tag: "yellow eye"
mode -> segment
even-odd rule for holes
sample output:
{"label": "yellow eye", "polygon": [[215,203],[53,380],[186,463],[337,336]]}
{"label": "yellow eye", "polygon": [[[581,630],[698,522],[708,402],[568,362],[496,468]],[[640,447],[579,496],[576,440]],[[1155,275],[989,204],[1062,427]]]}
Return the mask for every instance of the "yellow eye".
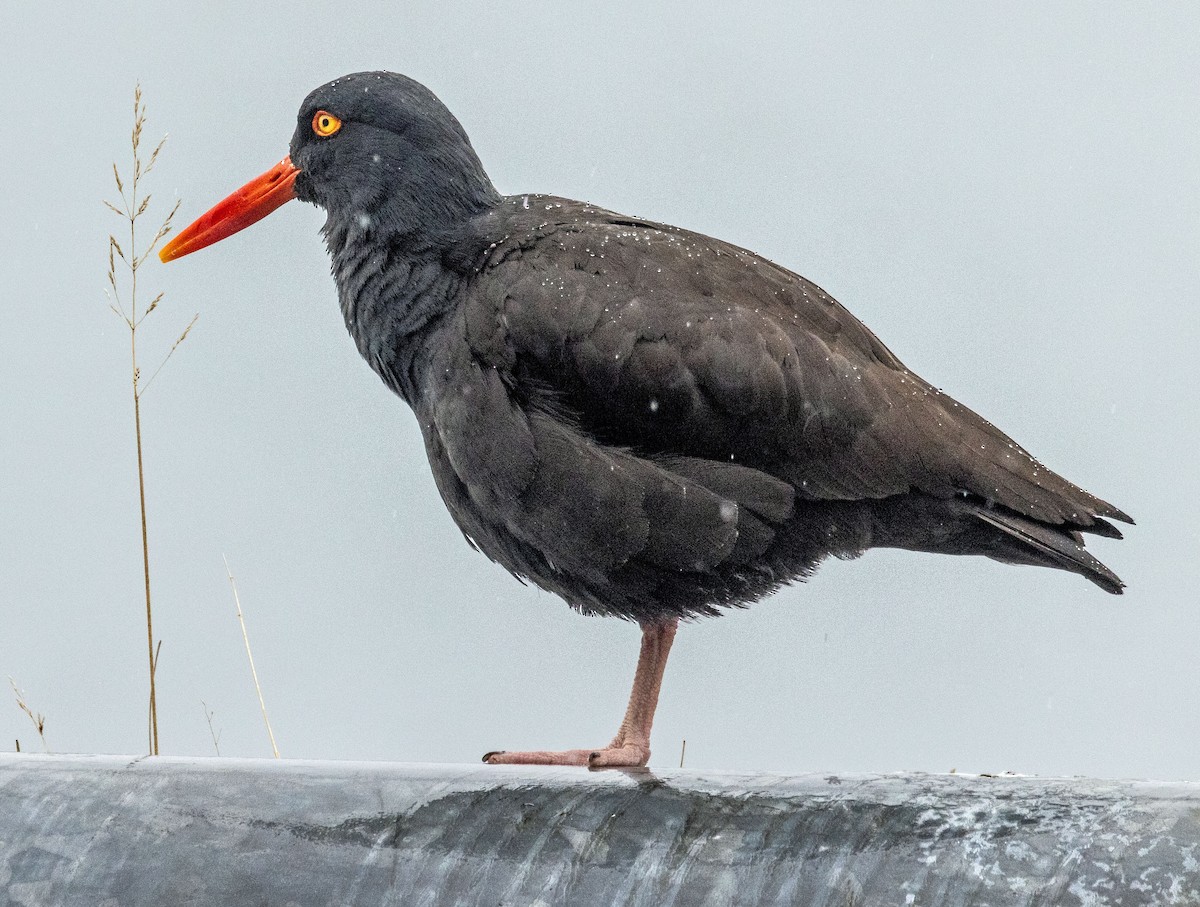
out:
{"label": "yellow eye", "polygon": [[312,121],[312,128],[315,134],[321,137],[328,137],[339,131],[342,125],[342,121],[334,115],[324,110],[319,110],[314,115]]}

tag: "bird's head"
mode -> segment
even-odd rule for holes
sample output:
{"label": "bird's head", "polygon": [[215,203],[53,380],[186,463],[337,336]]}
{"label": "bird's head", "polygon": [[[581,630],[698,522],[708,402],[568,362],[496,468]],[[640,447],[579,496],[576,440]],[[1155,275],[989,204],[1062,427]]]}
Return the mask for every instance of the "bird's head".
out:
{"label": "bird's head", "polygon": [[164,262],[186,255],[243,230],[294,197],[321,206],[328,214],[324,232],[331,243],[368,237],[391,241],[403,236],[433,239],[452,230],[458,221],[495,204],[500,198],[483,169],[462,126],[430,90],[406,76],[384,72],[366,72],[344,76],[312,91],[301,106],[287,158],[213,207],[177,235],[158,253]]}

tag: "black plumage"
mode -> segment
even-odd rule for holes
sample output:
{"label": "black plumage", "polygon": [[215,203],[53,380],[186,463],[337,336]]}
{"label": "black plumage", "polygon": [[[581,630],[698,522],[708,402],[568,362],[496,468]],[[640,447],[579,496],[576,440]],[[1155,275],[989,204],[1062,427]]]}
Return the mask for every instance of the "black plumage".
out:
{"label": "black plumage", "polygon": [[[493,560],[586,611],[644,619],[714,613],[719,606],[743,604],[812,571],[826,555],[853,556],[875,546],[970,555],[1072,570],[1117,593],[1120,580],[1084,550],[1079,532],[1118,533],[1105,519],[1129,517],[1045,468],[1000,431],[908,370],[871,332],[818,286],[752,253],[708,237],[549,195],[501,196],[493,189],[458,123],[427,89],[400,76],[370,73],[344,78],[309,95],[291,148],[299,198],[327,207],[326,234],[346,324],[368,362],[418,415],[438,489],[466,537]],[[317,109],[330,109],[347,122],[341,141],[362,118],[366,140],[328,154],[335,141],[314,137],[307,124]]]}
{"label": "black plumage", "polygon": [[[346,325],[370,367],[416,412],[441,498],[471,544],[518,576],[556,593],[581,611],[635,619],[645,626],[744,604],[812,572],[826,556],[853,557],[874,546],[979,556],[1076,572],[1112,593],[1123,583],[1083,547],[1082,532],[1120,538],[1110,519],[1132,522],[1126,514],[1042,466],[1002,432],[910,371],[864,326],[818,286],[778,265],[720,240],[549,195],[502,196],[494,189],[458,122],[427,88],[397,74],[360,72],[320,87],[304,101],[290,151],[295,196],[327,210],[325,233]],[[328,137],[315,132],[314,116],[335,114],[341,128]]]}

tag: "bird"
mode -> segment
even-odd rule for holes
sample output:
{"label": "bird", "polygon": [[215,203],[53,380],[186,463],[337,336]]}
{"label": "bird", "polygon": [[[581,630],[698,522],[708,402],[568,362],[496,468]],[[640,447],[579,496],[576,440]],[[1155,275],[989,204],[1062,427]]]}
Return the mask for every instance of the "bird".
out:
{"label": "bird", "polygon": [[557,751],[492,751],[488,763],[644,767],[666,662],[680,622],[743,606],[810,575],[828,556],[851,559],[874,547],[988,557],[1004,563],[1048,567],[1079,574],[1109,593],[1121,594],[1123,581],[1084,548],[1084,534],[1122,538],[1113,521],[1134,522],[1126,513],[1048,469],[999,429],[908,369],[869,329],[815,283],[747,249],[685,229],[549,194],[503,195],[494,187],[461,124],[429,88],[404,75],[384,71],[347,74],[312,91],[302,103],[286,158],[193,221],[159,251],[162,262],[178,259],[238,232],[294,198],[325,209],[324,235],[345,327],[368,365],[415,413],[439,495],[468,543],[519,579],[556,594],[582,614],[618,617],[639,623],[642,637],[629,703],[616,735],[607,746]]}

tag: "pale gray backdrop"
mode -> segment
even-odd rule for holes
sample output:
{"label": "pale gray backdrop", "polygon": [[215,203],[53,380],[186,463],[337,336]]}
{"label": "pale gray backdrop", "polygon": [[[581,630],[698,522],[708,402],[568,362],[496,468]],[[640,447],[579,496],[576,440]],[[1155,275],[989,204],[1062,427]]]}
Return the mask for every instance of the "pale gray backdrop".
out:
{"label": "pale gray backdrop", "polygon": [[[284,155],[299,102],[312,87],[351,70],[391,68],[425,81],[459,117],[502,192],[552,191],[700,230],[749,247],[817,281],[865,321],[915,370],[997,423],[1047,463],[1137,517],[1127,540],[1093,547],[1130,585],[1118,599],[1067,573],[890,552],[825,565],[817,577],[742,612],[684,627],[667,673],[651,765],[675,765],[685,737],[689,766],[743,769],[995,771],[1200,778],[1200,642],[1196,380],[1200,230],[1200,15],[1195,4],[813,4],[313,3],[243,4],[9,4],[4,15],[0,349],[0,673],[18,680],[57,751],[134,752],[145,749],[145,647],[126,333],[103,296],[112,159],[126,166],[132,85],[141,79],[150,109],[147,137],[171,136],[151,185],[159,214],[178,195],[184,223]],[[202,702],[214,710],[224,755],[268,755],[221,556],[226,553],[238,579],[272,720],[285,757],[468,761],[493,748],[601,745],[612,735],[624,705],[638,641],[636,626],[580,616],[470,551],[435,495],[413,417],[360,361],[341,324],[315,209],[293,203],[239,237],[169,266],[146,265],[143,288],[168,294],[143,331],[148,366],[197,311],[198,326],[144,400],[164,753],[212,753]],[[27,720],[0,690],[0,748],[39,745]]]}

